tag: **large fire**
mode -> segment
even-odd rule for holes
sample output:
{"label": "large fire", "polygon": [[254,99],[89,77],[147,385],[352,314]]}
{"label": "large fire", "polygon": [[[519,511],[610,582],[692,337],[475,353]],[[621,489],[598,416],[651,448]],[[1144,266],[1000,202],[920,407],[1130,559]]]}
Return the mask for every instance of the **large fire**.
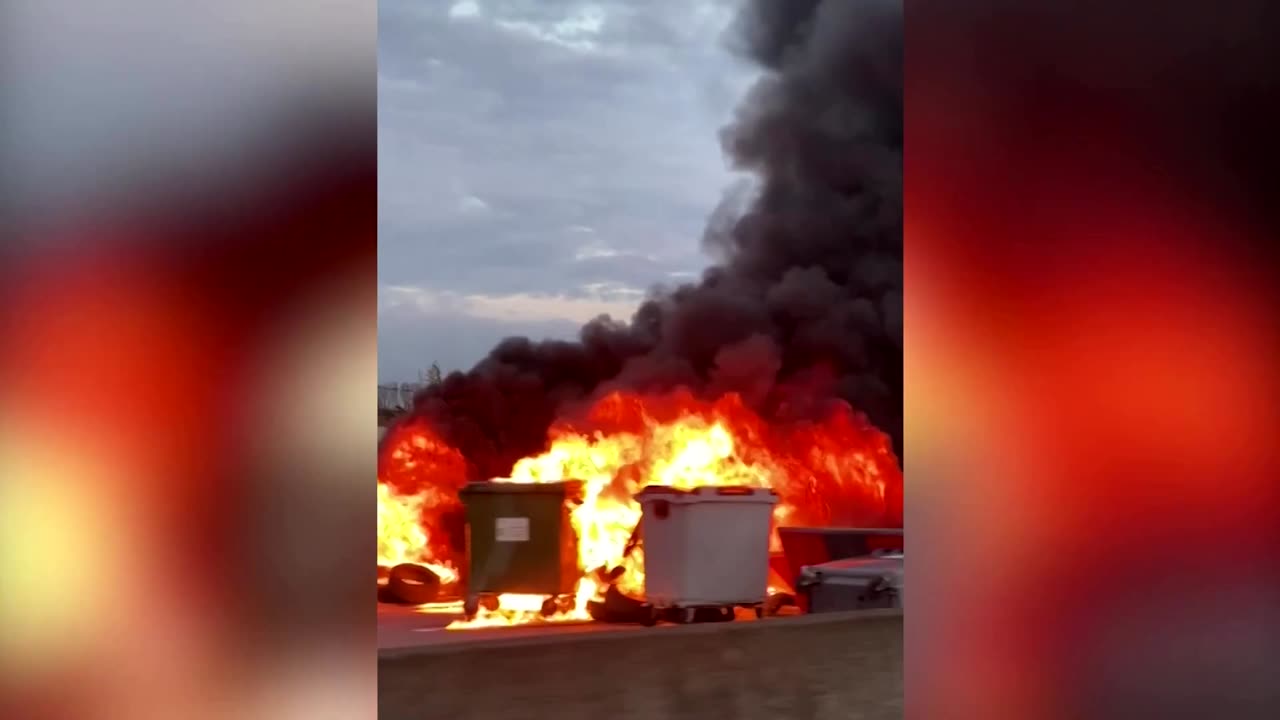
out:
{"label": "large fire", "polygon": [[430,548],[429,539],[421,518],[428,512],[430,494],[404,495],[399,494],[386,484],[378,482],[378,565],[389,568],[402,563],[415,563],[424,565],[437,574],[444,586],[458,581],[457,569],[449,562],[438,563],[433,561],[434,555]]}
{"label": "large fire", "polygon": [[[821,419],[769,425],[747,407],[739,396],[729,393],[710,403],[683,391],[659,397],[614,393],[600,400],[583,419],[552,426],[546,452],[517,461],[509,476],[493,482],[540,483],[574,479],[584,482],[584,501],[572,511],[571,520],[578,537],[580,579],[574,608],[552,619],[586,619],[587,603],[605,590],[594,570],[622,565],[624,571],[616,583],[625,594],[643,597],[643,546],[624,558],[622,553],[642,513],[632,496],[644,486],[654,484],[684,488],[731,485],[772,488],[780,498],[774,514],[776,524],[803,526],[893,526],[901,520],[901,474],[886,437],[846,406],[839,406]],[[460,549],[450,544],[439,521],[444,513],[456,510],[466,465],[461,456],[421,424],[402,427],[384,448],[384,477],[379,478],[379,556],[409,557],[398,548],[411,547],[410,554],[453,570],[459,565]],[[540,597],[502,596],[497,611],[482,610],[477,619],[459,626],[515,624],[539,618]],[[407,527],[399,510],[388,510],[384,537],[383,506],[395,503],[409,515],[420,513],[418,528]],[[398,477],[398,487],[417,488],[413,505],[383,487]]]}
{"label": "large fire", "polygon": [[456,552],[452,551],[441,520],[444,514],[460,507],[457,492],[465,483],[466,464],[461,454],[441,441],[424,423],[414,423],[396,428],[383,449],[384,456],[379,464],[378,493],[378,566],[389,567],[408,562],[424,565],[437,574],[444,586],[456,583],[459,578]]}

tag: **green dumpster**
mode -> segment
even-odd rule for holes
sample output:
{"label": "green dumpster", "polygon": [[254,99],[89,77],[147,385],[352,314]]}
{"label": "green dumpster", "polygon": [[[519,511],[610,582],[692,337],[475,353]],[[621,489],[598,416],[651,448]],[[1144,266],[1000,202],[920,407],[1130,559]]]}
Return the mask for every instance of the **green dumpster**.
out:
{"label": "green dumpster", "polygon": [[576,536],[571,525],[570,510],[581,501],[582,483],[577,480],[557,483],[527,484],[493,482],[471,483],[459,491],[467,520],[467,595],[464,609],[467,617],[473,617],[480,606],[497,609],[497,595],[507,593],[530,594],[547,596],[541,612],[548,615],[571,608],[576,584],[581,575],[578,565]]}

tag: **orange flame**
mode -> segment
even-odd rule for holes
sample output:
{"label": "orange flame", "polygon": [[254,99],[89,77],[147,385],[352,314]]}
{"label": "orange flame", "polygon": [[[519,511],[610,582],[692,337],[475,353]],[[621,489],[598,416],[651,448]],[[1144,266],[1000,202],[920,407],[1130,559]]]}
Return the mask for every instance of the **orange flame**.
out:
{"label": "orange flame", "polygon": [[583,588],[587,582],[585,578],[579,581],[579,590],[572,608],[546,616],[542,614],[541,607],[546,598],[541,595],[506,593],[498,597],[498,605],[497,609],[480,608],[476,616],[470,620],[457,620],[449,624],[446,629],[472,629],[533,624],[586,622],[591,619],[585,605],[591,598],[591,593],[583,597]]}
{"label": "orange flame", "polygon": [[456,568],[450,563],[433,563],[428,536],[421,519],[430,493],[407,496],[398,494],[386,484],[378,482],[378,565],[390,567],[403,563],[417,563],[426,566],[439,577],[442,585],[457,583],[459,577]]}
{"label": "orange flame", "polygon": [[509,477],[494,482],[543,483],[575,479],[584,482],[584,501],[571,512],[572,523],[578,538],[579,567],[583,571],[572,610],[544,618],[538,613],[543,597],[501,595],[498,610],[482,610],[473,621],[452,623],[451,628],[487,627],[538,622],[588,619],[587,603],[607,589],[592,576],[596,568],[624,567],[618,586],[626,594],[642,597],[644,584],[642,549],[623,559],[623,550],[642,513],[632,496],[647,484],[684,488],[733,485],[772,488],[780,497],[774,513],[775,524],[882,526],[896,524],[901,515],[901,474],[886,437],[845,406],[827,416],[822,422],[804,421],[774,428],[762,421],[737,395],[729,394],[709,404],[684,391],[658,398],[615,393],[598,402],[578,428],[566,422],[553,427],[548,451],[517,462]]}
{"label": "orange flame", "polygon": [[[438,575],[443,585],[455,584],[460,577],[450,549],[446,532],[438,520],[444,512],[460,507],[456,491],[465,483],[465,462],[459,452],[443,443],[424,423],[413,423],[392,429],[381,449],[386,462],[380,464],[378,483],[378,565],[387,566],[410,562],[426,566]],[[420,482],[422,478],[431,478],[429,483]]]}

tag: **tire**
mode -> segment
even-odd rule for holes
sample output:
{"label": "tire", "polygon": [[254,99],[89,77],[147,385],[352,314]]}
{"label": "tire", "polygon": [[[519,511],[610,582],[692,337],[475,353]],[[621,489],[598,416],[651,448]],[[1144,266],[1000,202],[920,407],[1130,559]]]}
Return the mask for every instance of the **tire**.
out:
{"label": "tire", "polygon": [[484,595],[479,597],[479,606],[490,612],[495,612],[499,609],[500,605],[499,597],[496,595]]}
{"label": "tire", "polygon": [[464,601],[463,610],[464,618],[469,621],[475,618],[478,613],[479,607],[479,598],[475,597],[469,597]]}
{"label": "tire", "polygon": [[753,608],[757,619],[762,619],[766,614],[764,605],[757,605]]}
{"label": "tire", "polygon": [[419,605],[436,601],[440,590],[440,578],[426,567],[410,563],[405,563],[392,567],[388,575],[387,587],[392,596],[407,604]]}
{"label": "tire", "polygon": [[540,614],[544,617],[549,617],[553,616],[558,612],[559,608],[557,600],[553,597],[549,597],[542,602],[540,609]]}

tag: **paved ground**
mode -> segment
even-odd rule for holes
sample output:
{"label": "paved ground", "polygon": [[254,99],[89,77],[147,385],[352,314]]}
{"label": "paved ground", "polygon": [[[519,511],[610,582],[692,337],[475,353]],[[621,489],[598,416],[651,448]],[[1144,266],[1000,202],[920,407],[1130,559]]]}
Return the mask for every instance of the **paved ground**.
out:
{"label": "paved ground", "polygon": [[[465,644],[484,640],[507,639],[588,633],[612,633],[621,634],[639,632],[647,629],[634,625],[612,625],[592,622],[570,623],[557,623],[510,627],[500,627],[458,630],[445,630],[451,622],[461,618],[460,604],[446,605],[424,611],[409,607],[378,604],[378,649],[402,648],[431,645]],[[739,610],[738,622],[757,621],[753,612]],[[661,624],[657,627],[675,627]]]}
{"label": "paved ground", "polygon": [[378,717],[387,720],[434,718],[481,720],[509,717],[566,720],[698,720],[721,717],[739,720],[902,720],[902,613],[872,610],[726,623],[617,627],[593,625],[553,628],[505,628],[475,631],[410,631],[415,621],[399,609],[387,609],[381,616],[387,640],[399,633],[431,638],[425,645],[381,649],[378,660]]}
{"label": "paved ground", "polygon": [[378,648],[383,649],[461,643],[493,638],[579,632],[596,632],[618,628],[594,623],[551,624],[515,627],[501,627],[460,630],[446,630],[450,623],[461,618],[460,605],[428,611],[422,611],[414,608],[380,604],[378,608]]}

